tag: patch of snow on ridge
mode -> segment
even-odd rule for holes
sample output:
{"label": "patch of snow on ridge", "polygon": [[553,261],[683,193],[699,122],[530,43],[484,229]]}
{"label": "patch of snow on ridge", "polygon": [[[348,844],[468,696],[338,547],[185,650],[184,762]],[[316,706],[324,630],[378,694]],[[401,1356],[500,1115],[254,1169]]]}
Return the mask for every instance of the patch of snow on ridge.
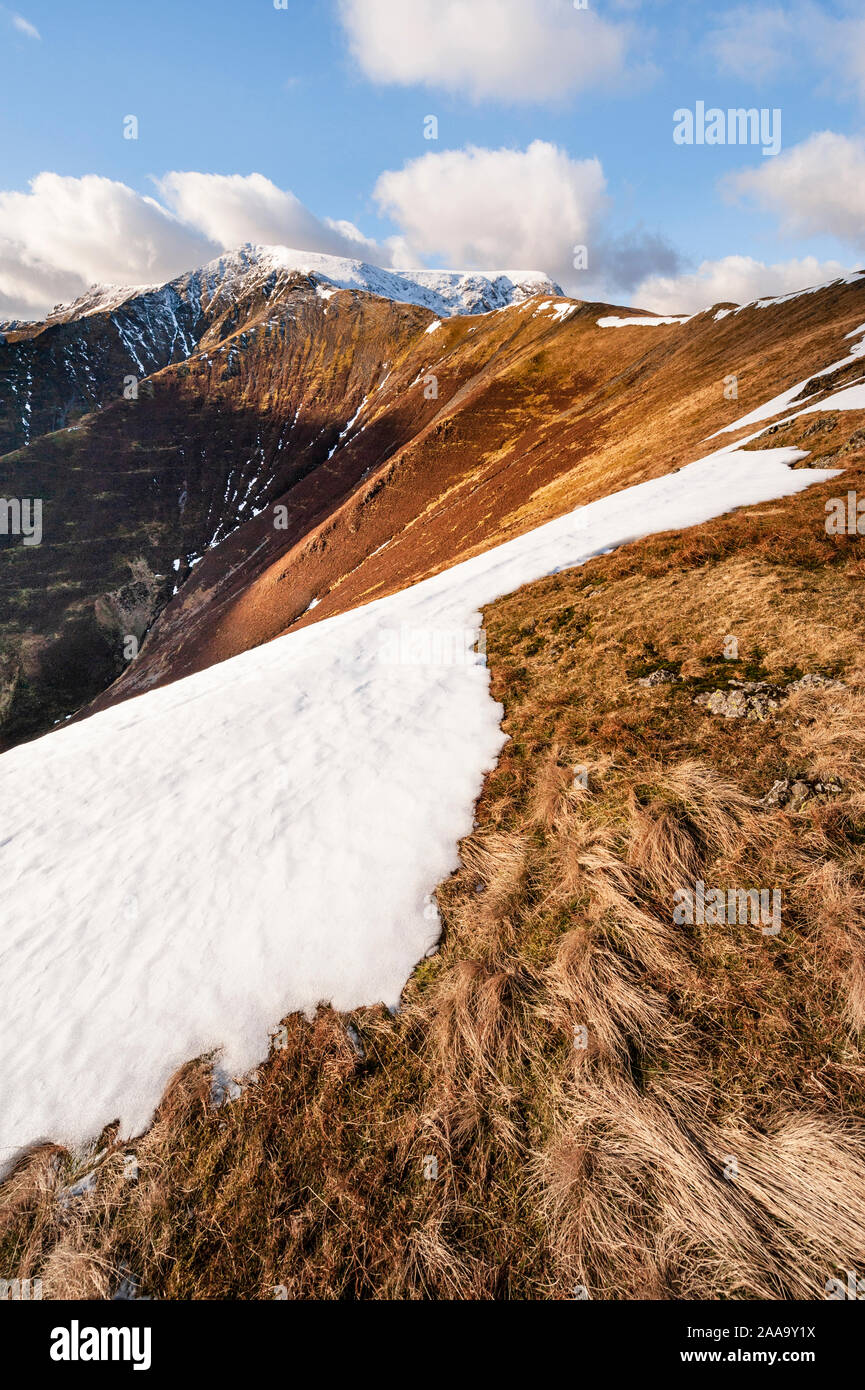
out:
{"label": "patch of snow on ridge", "polygon": [[689,321],[690,316],[677,317],[673,316],[650,316],[646,315],[629,317],[609,316],[599,318],[596,322],[598,327],[607,328],[616,328],[628,326],[656,326],[682,324]]}
{"label": "patch of snow on ridge", "polygon": [[858,270],[847,275],[783,294],[779,296],[767,297],[748,302],[736,308],[735,312],[740,313],[748,309],[761,309],[787,303],[801,297],[809,295],[833,286],[850,285],[854,284],[865,277],[865,271]]}
{"label": "patch of snow on ridge", "polygon": [[823,400],[811,405],[807,405],[790,416],[788,420],[793,420],[801,416],[826,411],[840,410],[841,411],[865,409],[865,382],[860,381],[828,396]]}
{"label": "patch of snow on ridge", "polygon": [[45,322],[51,323],[58,319],[87,317],[116,309],[130,299],[152,293],[163,287],[157,284],[133,286],[94,284],[83,294],[68,305],[56,305],[46,317]]}
{"label": "patch of snow on ridge", "polygon": [[21,1147],[45,1135],[69,1145],[84,1142],[117,1117],[125,1137],[146,1127],[167,1081],[181,1063],[217,1048],[226,1074],[241,1076],[267,1055],[269,1035],[285,1014],[330,1001],[339,1011],[382,1001],[396,1007],[407,976],[440,935],[430,893],[458,866],[457,841],[471,831],[476,798],[505,741],[483,658],[473,650],[483,606],[521,585],[653,532],[692,526],[734,508],[797,492],[839,470],[789,470],[804,453],[791,448],[744,452],[729,447],[669,475],[619,491],[403,591],[295,632],[0,756],[0,792],[4,813],[0,860],[4,891],[0,938],[0,1163],[7,1165]]}
{"label": "patch of snow on ridge", "polygon": [[[847,356],[813,373],[743,416],[714,432],[709,439],[770,419],[786,410],[797,398],[808,383],[839,370],[865,357],[865,338],[861,338],[851,349]],[[848,403],[858,397],[846,397],[848,404],[838,405],[840,393],[812,406],[807,406],[820,392],[816,390],[799,403],[803,408],[786,418],[790,421],[800,414],[832,408],[853,409],[862,407]],[[845,336],[846,339],[865,333],[865,324]]]}

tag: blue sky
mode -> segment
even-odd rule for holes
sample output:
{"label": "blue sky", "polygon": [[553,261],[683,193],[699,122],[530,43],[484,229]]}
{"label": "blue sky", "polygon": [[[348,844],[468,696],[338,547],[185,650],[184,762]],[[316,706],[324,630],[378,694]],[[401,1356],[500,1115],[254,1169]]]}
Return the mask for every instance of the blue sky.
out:
{"label": "blue sky", "polygon": [[[860,6],[844,3],[752,4],[715,13],[683,0],[592,3],[587,14],[560,0],[520,0],[520,24],[535,26],[513,37],[516,0],[472,0],[477,37],[461,44],[446,27],[458,21],[459,0],[288,0],[284,10],[267,0],[153,0],[142,7],[114,0],[24,0],[0,12],[4,78],[0,108],[0,303],[21,311],[28,293],[35,307],[41,265],[49,298],[70,276],[70,292],[100,264],[99,252],[49,246],[45,222],[68,220],[68,201],[54,208],[47,193],[39,209],[18,199],[45,170],[74,182],[92,174],[164,202],[156,182],[170,171],[242,176],[258,173],[280,190],[290,190],[315,217],[350,221],[384,259],[444,264],[477,260],[476,239],[508,265],[536,250],[532,267],[566,277],[571,243],[582,236],[597,253],[589,287],[623,295],[662,275],[686,296],[700,293],[688,279],[701,263],[744,257],[765,268],[765,293],[787,287],[771,266],[852,268],[865,258],[855,189],[840,209],[838,186],[861,172],[865,73],[865,20]],[[780,108],[783,151],[773,160],[751,145],[680,146],[672,142],[673,112],[702,102],[708,107]],[[446,159],[469,148],[526,152],[535,141],[554,147],[565,162],[542,172],[511,163],[501,177],[528,190],[538,227],[513,198],[472,203],[480,167]],[[130,242],[129,271],[151,280],[199,247],[172,234],[163,250],[142,250],[124,224],[117,234]],[[112,209],[80,206],[73,241],[112,236]],[[374,195],[379,177],[425,157],[436,161],[425,174],[402,175],[385,206]],[[201,246],[222,244],[244,220],[222,224],[216,211],[202,232]],[[815,178],[834,180],[823,219],[811,204]],[[190,202],[211,196],[201,183],[169,215],[194,223]],[[138,139],[123,139],[122,120],[129,113],[139,118]],[[459,228],[443,224],[442,203],[462,211]],[[438,117],[438,140],[424,140],[424,116]],[[261,239],[254,205],[249,207],[249,239]],[[809,146],[818,132],[834,134],[833,145]],[[707,280],[706,293],[725,284],[721,270]],[[106,270],[117,279],[117,254],[106,257]],[[759,270],[752,275],[754,293],[764,293]],[[556,199],[556,179],[567,185],[567,197]],[[591,158],[601,163],[584,188]],[[548,225],[562,218],[554,245]],[[722,184],[750,170],[742,185]],[[214,208],[226,191],[213,184]],[[16,281],[16,256],[27,264]],[[63,184],[67,200],[79,185]]]}

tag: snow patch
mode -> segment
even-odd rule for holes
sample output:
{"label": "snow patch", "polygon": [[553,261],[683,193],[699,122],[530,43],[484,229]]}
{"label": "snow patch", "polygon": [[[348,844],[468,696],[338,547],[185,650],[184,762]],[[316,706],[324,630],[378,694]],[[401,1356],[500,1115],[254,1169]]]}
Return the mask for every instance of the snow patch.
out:
{"label": "snow patch", "polygon": [[606,316],[596,320],[597,326],[604,328],[618,328],[628,326],[658,326],[688,323],[690,316],[674,317],[635,316],[631,317]]}
{"label": "snow patch", "polygon": [[[735,431],[771,418],[782,413],[797,398],[808,383],[845,367],[865,357],[865,337],[851,348],[847,356],[808,376],[730,424],[714,432],[708,438],[715,438],[722,434]],[[785,423],[801,414],[817,410],[840,409],[857,409],[863,407],[846,402],[857,401],[859,397],[843,391],[817,404],[811,405],[807,404],[820,394],[818,389],[805,398],[804,407],[788,417]],[[844,337],[848,338],[865,333],[865,324]],[[855,392],[858,388],[847,388]]]}

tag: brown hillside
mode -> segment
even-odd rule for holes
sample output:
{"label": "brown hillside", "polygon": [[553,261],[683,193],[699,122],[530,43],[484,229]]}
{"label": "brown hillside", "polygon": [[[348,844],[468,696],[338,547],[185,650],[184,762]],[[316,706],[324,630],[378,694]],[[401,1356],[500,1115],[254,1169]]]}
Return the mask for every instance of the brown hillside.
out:
{"label": "brown hillside", "polygon": [[[140,657],[94,708],[222,660],[286,631],[395,591],[606,493],[674,469],[734,440],[734,434],[707,443],[707,436],[778,392],[850,352],[844,336],[865,321],[865,289],[862,281],[716,319],[713,309],[680,326],[598,328],[609,306],[576,303],[563,323],[550,304],[531,303],[474,319],[455,318],[428,336],[423,330],[388,358],[387,374],[327,463],[304,478],[206,558],[158,620]],[[738,400],[724,399],[724,380],[734,372],[738,379]],[[437,380],[438,400],[425,399],[424,380],[431,371]],[[289,530],[274,529],[276,505],[288,508]],[[330,313],[344,313],[347,295],[338,295]]]}

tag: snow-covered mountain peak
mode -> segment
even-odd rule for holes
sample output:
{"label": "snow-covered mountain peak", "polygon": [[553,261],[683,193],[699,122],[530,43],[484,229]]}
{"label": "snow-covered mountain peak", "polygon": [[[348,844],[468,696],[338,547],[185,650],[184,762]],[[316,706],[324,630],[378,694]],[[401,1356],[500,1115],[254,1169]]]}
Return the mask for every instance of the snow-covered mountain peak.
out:
{"label": "snow-covered mountain peak", "polygon": [[360,260],[279,246],[262,246],[248,243],[218,257],[200,269],[172,283],[180,288],[181,282],[198,281],[206,298],[232,298],[257,287],[276,275],[305,274],[336,289],[354,289],[427,308],[440,317],[487,312],[520,303],[537,294],[561,296],[562,292],[544,272],[511,270],[491,271],[456,271],[431,269],[401,270],[385,269]]}
{"label": "snow-covered mountain peak", "polygon": [[29,328],[70,322],[105,312],[110,313],[133,300],[165,292],[173,302],[173,295],[207,306],[230,303],[277,279],[299,273],[335,289],[352,289],[427,308],[438,317],[480,314],[520,304],[536,294],[562,298],[563,292],[544,272],[530,270],[458,271],[434,269],[390,270],[356,259],[271,245],[245,244],[165,283],[131,286],[95,284],[70,304],[58,304],[40,324],[11,321],[0,325],[0,329]]}
{"label": "snow-covered mountain peak", "polygon": [[427,308],[438,317],[481,314],[519,304],[536,295],[562,298],[563,292],[544,272],[528,270],[458,271],[438,269],[387,269],[356,259],[271,245],[245,244],[167,282],[142,285],[95,284],[71,303],[56,305],[44,320],[27,323],[17,320],[0,323],[0,330],[36,328],[112,312],[133,300],[165,292],[173,303],[173,294],[209,307],[219,300],[227,304],[281,276],[308,275],[318,283],[337,289],[359,290],[382,297]]}
{"label": "snow-covered mountain peak", "polygon": [[94,284],[83,294],[69,304],[57,304],[46,318],[46,322],[50,323],[86,317],[102,312],[110,312],[129,300],[158,290],[161,286],[157,284],[124,286],[113,284]]}

